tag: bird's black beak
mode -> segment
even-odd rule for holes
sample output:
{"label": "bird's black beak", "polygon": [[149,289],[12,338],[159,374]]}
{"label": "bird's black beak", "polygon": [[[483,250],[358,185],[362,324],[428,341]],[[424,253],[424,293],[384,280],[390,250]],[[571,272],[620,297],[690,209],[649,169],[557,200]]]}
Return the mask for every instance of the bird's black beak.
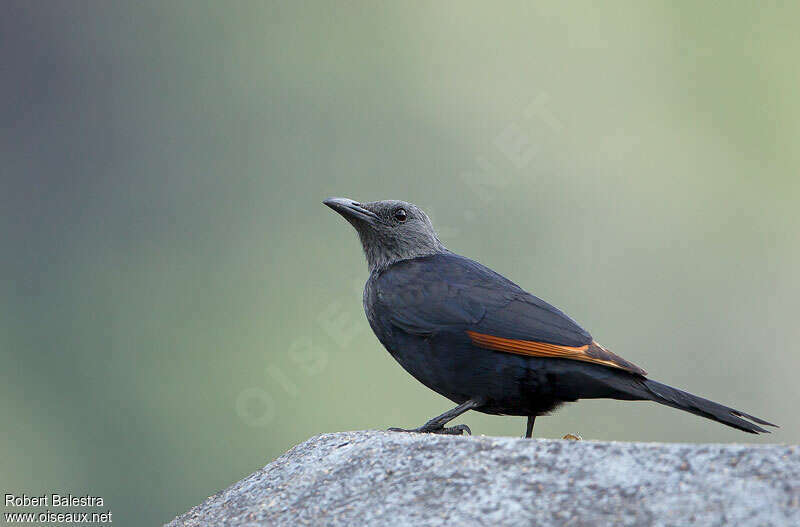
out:
{"label": "bird's black beak", "polygon": [[368,224],[374,226],[382,222],[378,216],[374,213],[365,208],[359,203],[353,200],[346,198],[328,198],[322,202],[340,214],[351,223],[357,222],[363,222]]}

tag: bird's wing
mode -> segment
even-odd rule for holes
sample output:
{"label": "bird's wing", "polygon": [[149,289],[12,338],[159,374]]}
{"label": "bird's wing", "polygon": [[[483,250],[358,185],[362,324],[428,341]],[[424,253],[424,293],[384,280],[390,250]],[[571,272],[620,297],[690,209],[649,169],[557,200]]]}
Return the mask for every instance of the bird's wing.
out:
{"label": "bird's wing", "polygon": [[378,301],[387,311],[392,325],[408,333],[424,336],[431,336],[445,330],[464,331],[476,347],[527,356],[558,358],[582,361],[620,369],[646,376],[644,370],[607,350],[592,339],[591,335],[565,314],[550,304],[524,291],[517,285],[479,263],[451,253],[446,253],[401,262],[384,271],[377,280]]}

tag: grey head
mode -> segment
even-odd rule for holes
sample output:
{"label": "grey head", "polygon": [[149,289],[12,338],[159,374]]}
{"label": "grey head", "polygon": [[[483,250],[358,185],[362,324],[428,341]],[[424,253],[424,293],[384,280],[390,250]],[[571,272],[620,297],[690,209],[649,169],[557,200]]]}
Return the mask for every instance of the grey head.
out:
{"label": "grey head", "polygon": [[347,219],[357,231],[371,272],[379,271],[398,261],[435,254],[448,251],[439,240],[428,216],[418,207],[410,203],[397,200],[376,201],[367,203],[360,203],[347,198],[329,198],[322,202]]}

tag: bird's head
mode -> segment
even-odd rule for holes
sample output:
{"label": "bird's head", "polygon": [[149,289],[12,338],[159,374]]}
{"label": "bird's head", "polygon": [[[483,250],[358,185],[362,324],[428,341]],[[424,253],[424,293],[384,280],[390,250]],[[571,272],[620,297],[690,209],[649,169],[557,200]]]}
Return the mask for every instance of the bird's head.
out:
{"label": "bird's head", "polygon": [[381,270],[398,261],[440,253],[447,250],[439,240],[428,216],[420,209],[411,203],[395,200],[376,201],[367,203],[360,203],[347,198],[329,198],[323,202],[350,222],[357,232],[364,250],[370,271]]}

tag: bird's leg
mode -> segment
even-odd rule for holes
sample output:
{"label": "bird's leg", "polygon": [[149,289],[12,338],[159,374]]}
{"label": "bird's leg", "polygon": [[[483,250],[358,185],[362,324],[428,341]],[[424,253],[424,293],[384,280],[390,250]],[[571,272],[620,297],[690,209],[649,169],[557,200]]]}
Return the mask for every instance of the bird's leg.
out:
{"label": "bird's leg", "polygon": [[536,416],[528,416],[527,420],[527,424],[525,438],[531,438],[535,420]]}
{"label": "bird's leg", "polygon": [[390,431],[445,434],[450,435],[460,435],[465,432],[471,436],[471,431],[468,426],[463,424],[445,428],[445,424],[469,410],[480,406],[481,402],[478,400],[471,399],[438,416],[431,419],[421,426],[414,429],[389,428]]}

